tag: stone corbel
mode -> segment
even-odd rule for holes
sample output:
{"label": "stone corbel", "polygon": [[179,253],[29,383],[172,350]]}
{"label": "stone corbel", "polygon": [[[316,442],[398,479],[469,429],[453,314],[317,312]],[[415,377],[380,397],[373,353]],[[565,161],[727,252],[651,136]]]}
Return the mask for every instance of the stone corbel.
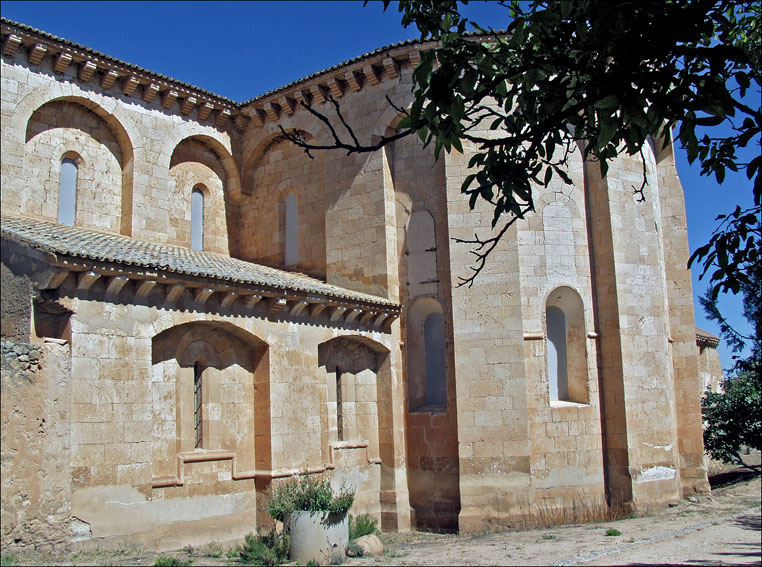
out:
{"label": "stone corbel", "polygon": [[264,110],[266,114],[267,118],[273,122],[277,122],[278,121],[281,109],[280,105],[276,102],[270,102],[265,105]]}
{"label": "stone corbel", "polygon": [[92,61],[87,60],[81,63],[79,70],[78,76],[78,80],[82,82],[87,82],[90,80],[97,69],[97,64]]}
{"label": "stone corbel", "polygon": [[335,306],[330,308],[329,313],[330,321],[335,322],[341,319],[341,318],[347,310],[347,308],[343,306]]}
{"label": "stone corbel", "polygon": [[302,102],[307,107],[311,106],[312,101],[313,97],[310,91],[306,91],[302,91],[294,92],[294,96],[298,104],[301,106]]}
{"label": "stone corbel", "polygon": [[294,114],[296,107],[296,100],[290,97],[285,96],[278,100],[282,111],[286,113],[287,116],[290,116]]}
{"label": "stone corbel", "polygon": [[221,302],[221,308],[229,308],[236,300],[239,296],[238,292],[232,291],[228,291],[230,292],[225,293]]}
{"label": "stone corbel", "polygon": [[344,93],[344,85],[342,85],[343,81],[338,78],[334,77],[328,81],[328,86],[333,97],[335,98],[339,98],[343,97]]}
{"label": "stone corbel", "polygon": [[388,314],[388,316],[383,322],[381,328],[386,332],[390,332],[392,324],[399,318],[399,314],[394,313]]}
{"label": "stone corbel", "polygon": [[391,57],[386,57],[382,62],[384,69],[385,73],[391,78],[396,78],[399,76],[399,72],[397,64]]}
{"label": "stone corbel", "polygon": [[170,89],[164,93],[162,101],[162,107],[166,109],[171,108],[175,101],[179,97],[179,93],[175,90]]}
{"label": "stone corbel", "polygon": [[56,73],[63,74],[67,69],[72,60],[72,54],[65,52],[60,52],[57,57],[55,63],[54,70]]}
{"label": "stone corbel", "polygon": [[363,68],[363,73],[366,79],[370,84],[374,86],[380,84],[380,79],[376,73],[375,68],[371,65],[365,65]]}
{"label": "stone corbel", "polygon": [[166,303],[171,305],[175,303],[183,293],[185,290],[185,286],[182,284],[169,284],[167,287]]}
{"label": "stone corbel", "polygon": [[144,91],[143,100],[144,102],[149,103],[153,100],[160,90],[160,86],[156,83],[152,83],[146,87]]}
{"label": "stone corbel", "polygon": [[356,308],[352,308],[352,309],[347,310],[347,312],[344,320],[346,324],[352,323],[357,317],[361,312],[361,310]]}
{"label": "stone corbel", "polygon": [[233,119],[234,125],[236,129],[239,133],[243,133],[248,125],[249,121],[249,118],[243,114],[239,113],[234,116]]}
{"label": "stone corbel", "polygon": [[207,120],[211,113],[214,108],[213,104],[209,102],[205,102],[198,110],[198,115],[199,119],[203,121]]}
{"label": "stone corbel", "polygon": [[218,127],[223,127],[228,119],[231,117],[231,112],[228,108],[224,108],[219,111],[216,118],[215,125]]}
{"label": "stone corbel", "polygon": [[299,301],[295,301],[291,304],[289,313],[293,316],[298,316],[308,307],[309,303],[308,301],[301,300]]}
{"label": "stone corbel", "polygon": [[312,318],[316,318],[324,311],[327,306],[323,303],[313,303],[310,307],[310,314]]}
{"label": "stone corbel", "polygon": [[106,290],[106,295],[115,299],[117,298],[121,290],[124,286],[129,280],[129,278],[125,276],[114,276],[108,278],[108,282]]}
{"label": "stone corbel", "polygon": [[309,90],[313,103],[320,104],[326,102],[326,98],[323,93],[323,92],[318,85],[312,85]]}
{"label": "stone corbel", "polygon": [[113,69],[109,69],[106,73],[105,71],[103,78],[101,82],[101,87],[105,90],[110,89],[113,85],[118,77],[118,72]]}
{"label": "stone corbel", "polygon": [[126,96],[131,96],[139,84],[139,80],[133,75],[132,75],[124,79],[122,87],[122,91]]}
{"label": "stone corbel", "polygon": [[197,105],[197,101],[196,97],[192,96],[187,96],[183,102],[181,108],[181,113],[184,115],[188,115],[193,109]]}
{"label": "stone corbel", "polygon": [[3,55],[7,57],[13,57],[15,54],[22,41],[21,37],[14,34],[10,34],[6,39],[3,46]]}
{"label": "stone corbel", "polygon": [[209,298],[214,293],[214,289],[206,287],[199,289],[196,293],[194,299],[194,303],[198,305],[204,305]]}
{"label": "stone corbel", "polygon": [[146,298],[157,282],[155,280],[143,280],[137,285],[136,298]]}
{"label": "stone corbel", "polygon": [[349,71],[344,74],[344,78],[348,85],[351,90],[355,92],[359,92],[362,87],[361,79],[355,72]]}
{"label": "stone corbel", "polygon": [[359,319],[360,323],[364,325],[368,323],[371,319],[375,318],[378,314],[377,312],[373,311],[363,311],[362,314]]}
{"label": "stone corbel", "polygon": [[80,273],[77,277],[77,289],[82,290],[89,290],[96,281],[101,277],[98,273],[91,271],[86,271]]}
{"label": "stone corbel", "polygon": [[381,328],[386,319],[391,315],[385,312],[380,312],[382,313],[377,313],[375,318],[374,318],[372,322],[372,326],[377,328]]}
{"label": "stone corbel", "polygon": [[286,308],[287,304],[287,300],[284,298],[274,297],[267,299],[267,312],[272,315],[278,313],[282,311]]}
{"label": "stone corbel", "polygon": [[258,294],[253,294],[247,299],[246,304],[247,309],[251,309],[258,303],[263,299],[263,296]]}
{"label": "stone corbel", "polygon": [[34,275],[34,279],[37,284],[39,289],[44,290],[50,290],[57,289],[63,282],[70,273],[66,270],[60,270],[52,268],[49,268]]}
{"label": "stone corbel", "polygon": [[30,49],[29,56],[29,60],[30,64],[35,65],[39,65],[47,51],[47,47],[41,43],[37,43]]}

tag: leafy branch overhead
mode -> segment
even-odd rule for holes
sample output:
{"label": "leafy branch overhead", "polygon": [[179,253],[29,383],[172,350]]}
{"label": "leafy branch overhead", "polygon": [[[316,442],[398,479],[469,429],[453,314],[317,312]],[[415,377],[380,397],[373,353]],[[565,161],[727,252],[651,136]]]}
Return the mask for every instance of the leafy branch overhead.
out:
{"label": "leafy branch overhead", "polygon": [[[413,75],[413,103],[394,134],[371,145],[361,144],[333,100],[338,126],[314,109],[309,110],[330,129],[336,146],[351,152],[371,151],[405,135],[417,134],[426,144],[433,144],[435,156],[470,145],[472,174],[467,176],[461,188],[473,209],[481,198],[494,209],[492,238],[471,240],[477,259],[472,275],[461,282],[471,285],[509,225],[534,210],[533,187],[547,186],[555,179],[570,183],[565,167],[570,153],[581,147],[585,159],[598,162],[603,176],[616,156],[641,154],[650,137],[663,147],[671,143],[673,128],[690,161],[700,161],[702,172],[723,182],[727,170],[744,172],[753,183],[754,205],[721,225],[711,242],[697,251],[690,260],[704,263],[704,272],[713,271],[714,293],[737,290],[747,280],[748,265],[759,259],[760,170],[762,159],[758,151],[747,163],[738,158],[738,149],[759,144],[762,120],[759,102],[762,31],[759,3],[730,0],[626,0],[558,2],[505,2],[507,27],[504,31],[487,30],[461,16],[456,0],[439,1],[401,0],[398,4],[404,26],[416,25],[423,41],[435,41],[435,47],[424,51]],[[642,185],[632,188],[641,200],[648,181],[644,169]],[[326,148],[293,139],[307,150]],[[727,135],[711,135],[722,124]]]}

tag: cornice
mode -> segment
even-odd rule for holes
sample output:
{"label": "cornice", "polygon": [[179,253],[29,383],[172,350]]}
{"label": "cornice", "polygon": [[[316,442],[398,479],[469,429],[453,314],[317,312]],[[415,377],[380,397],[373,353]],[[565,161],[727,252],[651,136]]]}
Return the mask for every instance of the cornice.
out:
{"label": "cornice", "polygon": [[[400,77],[403,70],[414,69],[421,58],[421,52],[436,48],[440,42],[408,40],[380,48],[293,82],[241,103],[109,56],[70,41],[1,17],[2,57],[13,60],[17,53],[25,53],[29,64],[49,67],[55,74],[62,75],[72,66],[77,67],[76,80],[85,83],[96,83],[105,91],[118,89],[123,95],[140,98],[149,104],[158,96],[165,111],[195,118],[202,123],[211,123],[222,129],[231,125],[241,134],[250,127],[259,128],[301,111],[300,102],[313,106],[324,104],[330,95],[337,99]],[[488,39],[496,35],[492,34],[469,34],[474,40]]]}
{"label": "cornice", "polygon": [[421,49],[430,49],[433,44],[423,45],[415,41],[409,41],[381,48],[241,103],[112,57],[62,38],[11,20],[0,18],[0,33],[2,41],[2,57],[12,61],[19,54],[24,54],[30,65],[48,68],[57,75],[63,75],[72,67],[76,67],[76,81],[86,84],[95,84],[105,91],[118,91],[127,96],[141,98],[146,104],[158,97],[165,111],[195,118],[202,123],[208,122],[224,129],[231,123],[240,134],[250,126],[261,127],[266,123],[278,121],[284,113],[288,116],[300,110],[299,103],[303,101],[310,106],[325,103],[329,95],[339,99],[349,92],[356,92],[390,79],[397,79],[402,68],[418,65]]}

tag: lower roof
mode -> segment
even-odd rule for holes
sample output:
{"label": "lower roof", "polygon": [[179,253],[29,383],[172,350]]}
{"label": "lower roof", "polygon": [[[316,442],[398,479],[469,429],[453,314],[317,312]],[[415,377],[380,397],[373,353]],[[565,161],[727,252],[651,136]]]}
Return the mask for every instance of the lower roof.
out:
{"label": "lower roof", "polygon": [[355,291],[327,283],[301,273],[278,269],[230,257],[223,254],[193,250],[179,246],[143,241],[124,236],[101,232],[85,228],[62,225],[38,219],[4,214],[0,219],[2,238],[57,256],[63,256],[153,270],[184,276],[205,278],[223,285],[241,284],[280,294],[287,292],[322,296],[343,302],[373,306],[386,310],[399,311],[399,304],[378,296]]}

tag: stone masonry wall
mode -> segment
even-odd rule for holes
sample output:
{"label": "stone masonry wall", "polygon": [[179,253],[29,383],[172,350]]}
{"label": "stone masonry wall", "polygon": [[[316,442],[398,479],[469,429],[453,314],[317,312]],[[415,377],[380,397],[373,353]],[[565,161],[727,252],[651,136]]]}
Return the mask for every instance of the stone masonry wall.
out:
{"label": "stone masonry wall", "polygon": [[66,546],[71,542],[71,493],[68,461],[70,452],[69,347],[53,343],[36,345],[2,340],[0,367],[2,379],[1,402],[2,413],[1,472],[2,494],[0,542],[4,551],[33,547],[39,549]]}

